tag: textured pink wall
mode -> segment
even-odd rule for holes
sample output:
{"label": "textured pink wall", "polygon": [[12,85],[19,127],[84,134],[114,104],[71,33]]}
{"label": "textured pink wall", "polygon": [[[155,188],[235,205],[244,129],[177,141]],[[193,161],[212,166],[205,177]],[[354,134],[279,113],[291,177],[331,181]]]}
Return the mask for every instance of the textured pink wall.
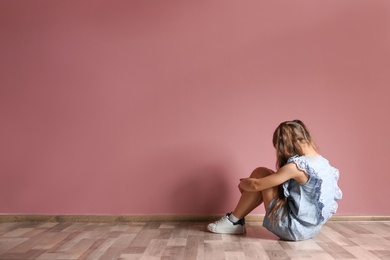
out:
{"label": "textured pink wall", "polygon": [[389,191],[390,175],[388,169],[390,138],[389,88],[390,48],[390,1],[382,1],[143,1],[10,1],[0,1],[0,175],[0,213],[47,214],[195,214],[221,213],[231,210],[238,197],[237,181],[259,165],[273,167],[275,161],[271,138],[274,129],[280,121],[299,118],[308,124],[323,154],[341,171],[340,185],[344,192],[344,199],[340,204],[339,214],[390,214]]}

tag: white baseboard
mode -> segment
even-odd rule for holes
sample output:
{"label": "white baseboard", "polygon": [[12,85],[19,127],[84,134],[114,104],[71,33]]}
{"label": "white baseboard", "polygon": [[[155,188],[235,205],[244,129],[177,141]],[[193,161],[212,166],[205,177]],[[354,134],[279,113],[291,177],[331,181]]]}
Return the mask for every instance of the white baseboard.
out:
{"label": "white baseboard", "polygon": [[[5,222],[203,222],[214,221],[220,218],[222,215],[22,215],[0,214],[0,223]],[[390,221],[390,215],[340,215],[336,214],[329,221]],[[251,214],[246,217],[246,222],[262,222],[264,218],[264,214]]]}

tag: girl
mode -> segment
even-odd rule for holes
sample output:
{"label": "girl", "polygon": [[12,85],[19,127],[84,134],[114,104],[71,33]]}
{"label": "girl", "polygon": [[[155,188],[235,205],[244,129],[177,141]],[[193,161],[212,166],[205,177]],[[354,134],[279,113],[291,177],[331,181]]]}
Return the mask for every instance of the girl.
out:
{"label": "girl", "polygon": [[228,214],[217,221],[208,225],[208,230],[215,233],[238,234],[245,234],[245,216],[263,202],[266,212],[262,225],[281,239],[295,241],[309,239],[318,234],[322,226],[336,211],[338,206],[336,201],[341,199],[342,193],[337,184],[339,173],[337,169],[331,166],[327,160],[319,154],[307,128],[302,121],[297,120],[283,122],[278,126],[273,135],[273,142],[277,155],[277,172],[261,167],[254,170],[249,178],[240,179],[238,187],[241,193],[241,197],[234,211]]}

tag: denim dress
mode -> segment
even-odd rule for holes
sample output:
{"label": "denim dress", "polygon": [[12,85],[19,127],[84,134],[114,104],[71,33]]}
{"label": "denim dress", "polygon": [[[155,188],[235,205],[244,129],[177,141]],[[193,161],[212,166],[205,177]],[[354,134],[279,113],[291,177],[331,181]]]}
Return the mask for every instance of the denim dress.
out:
{"label": "denim dress", "polygon": [[301,184],[293,179],[291,179],[282,184],[287,206],[283,206],[287,211],[286,215],[282,214],[283,210],[279,212],[281,219],[275,223],[269,218],[269,213],[275,204],[276,199],[270,203],[264,219],[263,226],[276,235],[281,239],[295,241],[309,239],[318,234],[323,224],[336,212],[338,205],[336,201],[342,199],[342,193],[337,184],[339,176],[339,171],[329,164],[328,160],[321,156],[294,156],[288,159],[288,163],[295,163],[298,168],[303,171],[309,176],[309,180],[305,184]]}

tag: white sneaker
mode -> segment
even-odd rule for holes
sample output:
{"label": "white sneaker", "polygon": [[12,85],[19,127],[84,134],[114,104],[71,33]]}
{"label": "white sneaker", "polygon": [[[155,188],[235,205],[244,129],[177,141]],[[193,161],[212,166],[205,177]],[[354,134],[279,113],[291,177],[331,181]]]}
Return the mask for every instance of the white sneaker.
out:
{"label": "white sneaker", "polygon": [[242,219],[236,223],[234,223],[229,220],[229,215],[232,213],[228,213],[223,217],[219,220],[213,223],[210,223],[207,227],[207,228],[210,232],[224,234],[243,234],[246,232],[245,223],[245,219]]}

